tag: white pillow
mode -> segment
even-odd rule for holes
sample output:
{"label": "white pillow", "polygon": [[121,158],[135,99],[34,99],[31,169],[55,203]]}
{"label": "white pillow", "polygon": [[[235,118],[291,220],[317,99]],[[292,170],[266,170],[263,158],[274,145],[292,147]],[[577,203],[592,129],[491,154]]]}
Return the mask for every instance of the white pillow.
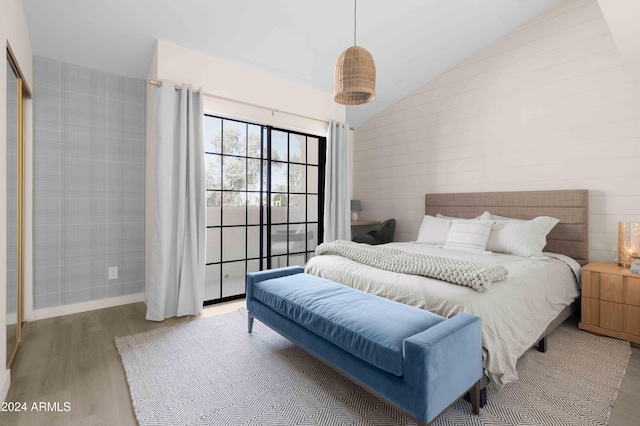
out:
{"label": "white pillow", "polygon": [[[471,219],[476,220],[481,219],[485,220],[489,220],[492,218],[490,212],[486,211],[481,215]],[[470,219],[466,218],[447,216],[439,213],[435,215],[438,218],[452,219],[465,220],[472,220]]]}
{"label": "white pillow", "polygon": [[511,254],[527,257],[533,257],[544,258],[542,251],[546,245],[546,237],[551,230],[559,221],[558,219],[546,216],[541,216],[530,220],[511,219],[507,218],[494,220],[495,225],[490,235],[486,245],[486,250]]}
{"label": "white pillow", "polygon": [[452,220],[452,225],[445,244],[443,248],[477,253],[485,252],[487,242],[492,229],[493,221],[489,220]]}
{"label": "white pillow", "polygon": [[417,241],[418,242],[441,245],[445,243],[451,227],[451,219],[437,218],[429,215],[425,215],[419,230]]}
{"label": "white pillow", "polygon": [[[514,221],[518,221],[523,222],[521,221],[525,221],[528,219],[521,219],[508,217],[497,215],[490,214],[490,218],[495,220]],[[488,213],[490,212],[485,212]]]}

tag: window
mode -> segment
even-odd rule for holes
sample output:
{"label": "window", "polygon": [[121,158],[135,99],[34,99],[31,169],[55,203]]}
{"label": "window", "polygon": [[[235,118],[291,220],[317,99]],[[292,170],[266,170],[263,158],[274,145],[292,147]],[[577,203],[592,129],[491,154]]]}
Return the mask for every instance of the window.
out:
{"label": "window", "polygon": [[206,115],[205,120],[205,145],[207,208],[207,249],[204,305],[244,297],[246,273],[280,266],[303,265],[313,254],[322,237],[322,212],[325,138],[246,122]]}

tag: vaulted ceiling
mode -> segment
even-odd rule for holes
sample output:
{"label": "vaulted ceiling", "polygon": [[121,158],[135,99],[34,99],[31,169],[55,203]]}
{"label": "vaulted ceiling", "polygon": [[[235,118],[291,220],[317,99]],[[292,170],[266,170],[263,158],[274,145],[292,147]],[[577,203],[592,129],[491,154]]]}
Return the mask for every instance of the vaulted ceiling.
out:
{"label": "vaulted ceiling", "polygon": [[[301,83],[333,94],[333,74],[336,61],[341,52],[354,43],[354,2],[342,0],[76,0],[23,0],[34,55],[136,78],[146,78],[156,41],[160,39]],[[560,0],[361,0],[357,5],[357,44],[372,52],[377,70],[377,99],[371,104],[347,107],[347,121],[352,125],[358,125],[410,93],[480,49],[548,8]]]}

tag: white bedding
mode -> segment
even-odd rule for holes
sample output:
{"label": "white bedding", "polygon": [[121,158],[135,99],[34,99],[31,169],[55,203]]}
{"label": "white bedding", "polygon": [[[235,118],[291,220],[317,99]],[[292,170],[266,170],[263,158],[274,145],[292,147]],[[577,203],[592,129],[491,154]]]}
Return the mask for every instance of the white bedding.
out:
{"label": "white bedding", "polygon": [[401,274],[375,268],[335,255],[314,256],[305,267],[306,272],[368,292],[430,311],[449,318],[459,312],[469,312],[483,319],[483,362],[485,373],[494,385],[499,388],[518,379],[516,368],[517,359],[534,344],[552,320],[579,295],[577,278],[580,268],[576,262],[565,256],[546,253],[549,259],[535,259],[497,253],[487,254],[477,254],[447,250],[432,245],[419,243],[390,243],[385,246],[428,255],[445,256],[479,262],[497,263],[505,267],[509,273],[507,280],[493,283],[491,290],[481,293],[467,287],[416,275]]}

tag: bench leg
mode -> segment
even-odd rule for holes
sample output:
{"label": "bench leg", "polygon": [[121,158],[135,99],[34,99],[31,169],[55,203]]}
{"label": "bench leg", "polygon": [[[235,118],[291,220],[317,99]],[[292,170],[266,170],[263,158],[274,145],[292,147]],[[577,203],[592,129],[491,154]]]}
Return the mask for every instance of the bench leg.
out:
{"label": "bench leg", "polygon": [[[472,404],[472,409],[475,414],[479,414],[479,409],[484,407],[487,402],[486,392],[486,388],[481,388],[480,381],[479,381],[464,395],[464,399]],[[475,408],[474,398],[476,398],[476,394],[478,399],[478,409]]]}
{"label": "bench leg", "polygon": [[248,333],[252,333],[253,324],[254,318],[251,311],[248,311]]}
{"label": "bench leg", "polygon": [[472,406],[472,410],[475,415],[478,415],[480,411],[480,396],[481,392],[480,385],[480,381],[477,381],[474,386],[470,391],[470,401]]}

